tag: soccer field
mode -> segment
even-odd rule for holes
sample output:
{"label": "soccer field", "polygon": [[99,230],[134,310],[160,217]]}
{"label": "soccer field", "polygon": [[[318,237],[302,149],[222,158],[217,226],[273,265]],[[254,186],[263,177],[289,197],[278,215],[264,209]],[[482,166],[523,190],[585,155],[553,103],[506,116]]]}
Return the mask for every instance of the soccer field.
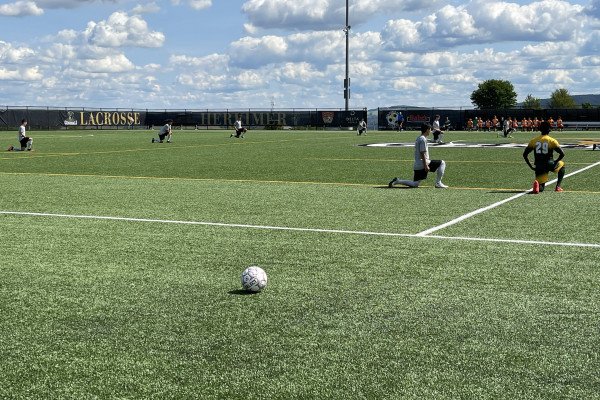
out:
{"label": "soccer field", "polygon": [[[567,173],[561,194],[551,185],[540,195],[525,194],[535,177],[522,158],[523,148],[464,144],[526,143],[534,134],[517,132],[514,139],[497,138],[495,133],[450,132],[443,138],[457,146],[429,146],[431,159],[446,159],[445,191],[433,188],[433,173],[420,189],[387,188],[391,177],[412,178],[413,147],[362,146],[385,143],[414,143],[417,132],[369,132],[367,137],[340,131],[249,131],[244,139],[230,139],[227,131],[174,131],[172,144],[150,144],[155,131],[32,131],[34,152],[3,152],[0,156],[0,311],[0,398],[34,399],[400,399],[600,399],[600,178],[600,151],[565,148]],[[248,265],[258,265],[267,271],[270,285],[262,292],[251,296],[241,291],[240,274]],[[560,144],[575,144],[598,135],[590,132],[554,132]],[[16,132],[0,132],[2,147],[16,143]]]}

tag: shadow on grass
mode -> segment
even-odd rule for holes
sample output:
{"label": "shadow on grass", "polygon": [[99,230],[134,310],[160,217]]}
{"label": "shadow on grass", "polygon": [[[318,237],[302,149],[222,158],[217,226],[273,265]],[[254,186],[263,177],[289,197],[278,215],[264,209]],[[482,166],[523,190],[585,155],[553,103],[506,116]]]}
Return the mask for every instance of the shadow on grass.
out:
{"label": "shadow on grass", "polygon": [[379,189],[415,189],[407,186],[394,186],[391,188],[387,185],[383,186],[375,186],[372,188]]}
{"label": "shadow on grass", "polygon": [[522,193],[525,191],[523,190],[495,190],[493,191],[488,192],[491,193],[496,193],[513,194],[517,194]]}
{"label": "shadow on grass", "polygon": [[232,290],[228,292],[229,294],[234,295],[250,295],[259,293],[257,292],[252,292],[241,289],[235,289],[237,290]]}

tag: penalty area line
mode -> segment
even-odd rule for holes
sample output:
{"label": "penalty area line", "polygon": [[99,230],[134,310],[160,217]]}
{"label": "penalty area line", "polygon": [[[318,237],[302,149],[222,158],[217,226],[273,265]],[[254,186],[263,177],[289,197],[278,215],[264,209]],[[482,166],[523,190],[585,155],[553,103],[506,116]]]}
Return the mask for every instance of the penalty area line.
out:
{"label": "penalty area line", "polygon": [[5,211],[0,211],[0,215],[28,216],[29,217],[46,217],[114,221],[171,224],[205,226],[233,228],[256,229],[263,230],[339,234],[371,236],[388,237],[399,237],[408,238],[444,240],[476,242],[488,242],[514,244],[574,247],[583,248],[596,248],[600,249],[600,244],[592,243],[564,242],[555,242],[532,240],[506,239],[498,238],[456,237],[434,235],[426,236],[418,234],[409,234],[386,232],[342,230],[338,229],[313,228],[291,227],[264,225],[240,224],[202,221],[170,220],[108,216],[80,215],[51,213],[31,212]]}
{"label": "penalty area line", "polygon": [[[445,223],[420,232],[415,235],[420,236],[428,236],[433,233],[448,227],[459,223],[474,216],[478,215],[512,201],[517,199],[532,192],[530,188],[529,190],[520,193],[503,200],[470,212]],[[565,175],[564,178],[572,176],[585,171],[594,167],[600,165],[600,161]],[[557,179],[553,179],[545,184],[549,185],[557,182]]]}

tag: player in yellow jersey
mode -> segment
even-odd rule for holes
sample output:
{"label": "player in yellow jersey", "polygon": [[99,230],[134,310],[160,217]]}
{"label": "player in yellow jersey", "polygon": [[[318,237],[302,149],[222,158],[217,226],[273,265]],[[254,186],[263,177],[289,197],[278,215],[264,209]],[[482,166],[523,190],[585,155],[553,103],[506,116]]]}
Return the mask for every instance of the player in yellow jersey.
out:
{"label": "player in yellow jersey", "polygon": [[[530,168],[535,171],[536,177],[533,186],[532,193],[536,194],[543,191],[548,180],[548,173],[551,171],[556,172],[558,177],[555,191],[562,192],[561,184],[565,174],[565,163],[561,160],[565,157],[558,141],[550,136],[550,124],[546,121],[542,121],[539,127],[542,134],[534,138],[530,141],[523,154],[524,159]],[[529,154],[534,151],[534,165],[532,165],[529,159]],[[556,151],[560,156],[555,160],[553,158],[553,153]]]}

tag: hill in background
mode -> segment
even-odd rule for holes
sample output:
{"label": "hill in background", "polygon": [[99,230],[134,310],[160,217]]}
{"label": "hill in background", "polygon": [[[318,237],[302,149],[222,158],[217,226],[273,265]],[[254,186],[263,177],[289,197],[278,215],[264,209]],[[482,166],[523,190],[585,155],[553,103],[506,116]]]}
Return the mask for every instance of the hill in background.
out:
{"label": "hill in background", "polygon": [[[584,94],[582,95],[573,95],[571,96],[574,100],[576,104],[580,105],[585,103],[589,103],[595,107],[600,106],[600,94]],[[550,99],[541,99],[541,108],[549,108]],[[518,103],[519,107],[523,103]]]}

